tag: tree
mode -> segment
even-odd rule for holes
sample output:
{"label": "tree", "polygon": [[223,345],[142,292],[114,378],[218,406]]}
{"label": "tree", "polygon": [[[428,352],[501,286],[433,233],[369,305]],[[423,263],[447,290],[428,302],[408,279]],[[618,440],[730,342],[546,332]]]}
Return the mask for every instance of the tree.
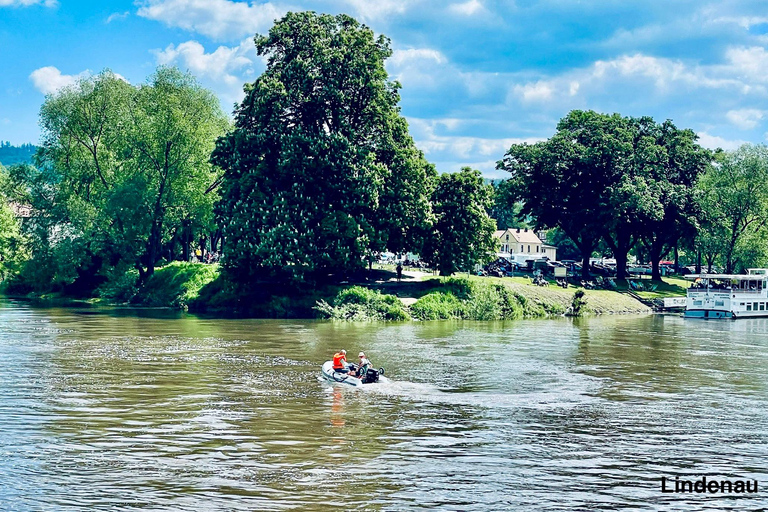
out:
{"label": "tree", "polygon": [[28,242],[21,229],[21,222],[14,211],[7,193],[9,181],[8,171],[0,164],[0,281],[4,281],[8,277],[19,272],[21,266],[29,258]]}
{"label": "tree", "polygon": [[[702,201],[707,212],[709,221],[698,236],[710,246],[714,245],[722,255],[726,273],[733,272],[738,262],[737,255],[741,252],[746,255],[747,247],[754,244],[765,245],[761,238],[754,235],[764,234],[768,217],[768,148],[764,145],[744,145],[735,151],[719,155],[718,161],[703,175],[698,185],[703,195]],[[751,241],[746,246],[742,245],[747,240]],[[760,259],[752,255],[751,260]]]}
{"label": "tree", "polygon": [[649,118],[643,118],[637,121],[647,145],[644,151],[637,151],[638,167],[645,170],[644,175],[648,178],[653,201],[657,202],[660,215],[649,215],[642,222],[642,239],[649,253],[652,265],[652,279],[661,280],[659,263],[663,255],[672,249],[677,247],[681,239],[694,240],[698,226],[698,220],[701,216],[695,186],[700,175],[711,165],[713,153],[696,143],[698,137],[691,129],[679,129],[669,120],[657,125]]}
{"label": "tree", "polygon": [[613,221],[612,188],[618,181],[617,177],[626,171],[628,157],[631,153],[631,133],[627,130],[626,121],[617,114],[608,116],[591,111],[573,111],[558,123],[557,132],[549,140],[533,144],[514,144],[496,167],[511,173],[511,185],[514,196],[524,204],[522,213],[534,217],[537,228],[560,228],[577,246],[583,261],[582,277],[589,278],[589,260],[600,239]]}
{"label": "tree", "polygon": [[143,283],[151,275],[161,258],[162,248],[184,224],[210,227],[218,173],[209,162],[216,138],[227,131],[228,121],[215,96],[200,86],[192,76],[171,68],[160,67],[144,85],[134,86],[109,71],[84,79],[46,98],[40,112],[43,133],[42,146],[36,157],[37,168],[20,166],[12,173],[13,179],[38,214],[31,229],[36,235],[34,266],[53,265],[48,274],[53,284],[65,285],[81,279],[86,292],[99,283],[100,275],[114,267],[135,267]]}
{"label": "tree", "polygon": [[92,276],[104,265],[126,264],[138,269],[142,282],[151,276],[161,257],[161,247],[186,220],[193,219],[200,224],[210,223],[216,194],[211,193],[218,177],[209,160],[216,138],[226,131],[228,122],[214,95],[200,86],[192,76],[171,68],[160,67],[145,85],[133,86],[109,71],[84,79],[47,98],[41,109],[43,144],[36,161],[40,170],[19,173],[20,180],[25,181],[35,207],[40,213],[38,222],[46,224],[40,235],[50,252],[63,253],[61,243],[71,244],[81,255],[74,269],[89,269],[79,274]]}
{"label": "tree", "polygon": [[523,204],[515,199],[510,180],[505,180],[498,182],[492,182],[494,194],[493,195],[493,203],[488,213],[496,222],[497,229],[502,230],[510,228],[530,228],[532,227],[522,215]]}
{"label": "tree", "polygon": [[225,268],[234,282],[251,283],[258,281],[290,282],[326,279],[332,274],[345,275],[362,268],[370,254],[385,249],[418,251],[432,221],[428,199],[436,172],[413,143],[399,109],[399,83],[389,81],[383,62],[391,53],[389,40],[382,36],[375,37],[370,29],[346,15],[334,16],[305,12],[288,14],[274,25],[268,35],[254,37],[258,53],[267,57],[267,69],[254,83],[246,85],[246,96],[235,112],[235,130],[219,140],[212,160],[225,171],[217,213],[224,228]]}
{"label": "tree", "polygon": [[488,216],[487,209],[491,207],[493,199],[493,191],[491,186],[484,183],[481,173],[465,166],[459,173],[444,174],[439,177],[432,198],[435,220],[433,231],[424,255],[445,277],[461,270],[470,270],[474,264],[487,261],[496,250],[496,241],[493,236],[496,227],[494,220]]}

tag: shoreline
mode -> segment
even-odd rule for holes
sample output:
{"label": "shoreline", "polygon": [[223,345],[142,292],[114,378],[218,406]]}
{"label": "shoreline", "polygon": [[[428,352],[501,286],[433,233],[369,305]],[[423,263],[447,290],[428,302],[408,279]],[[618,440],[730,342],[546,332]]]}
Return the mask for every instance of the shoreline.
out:
{"label": "shoreline", "polygon": [[[426,272],[404,272],[401,282],[396,281],[395,273],[385,268],[378,268],[365,275],[365,279],[287,291],[271,291],[266,287],[254,287],[248,296],[235,294],[226,286],[217,268],[213,272],[210,265],[196,264],[169,265],[156,271],[157,278],[131,296],[128,301],[107,297],[72,297],[57,293],[27,295],[3,293],[2,298],[22,301],[43,307],[106,307],[123,309],[185,311],[210,318],[238,318],[331,319],[353,321],[378,320],[410,321],[455,319],[478,320],[500,320],[524,318],[551,318],[561,316],[578,316],[651,314],[659,311],[648,304],[665,297],[685,295],[683,280],[668,279],[657,284],[658,291],[637,293],[626,284],[614,290],[582,289],[571,284],[566,290],[552,283],[548,286],[534,286],[528,277],[481,277],[462,274],[456,277],[438,277]],[[584,291],[582,308],[574,314],[575,295],[578,290]]]}

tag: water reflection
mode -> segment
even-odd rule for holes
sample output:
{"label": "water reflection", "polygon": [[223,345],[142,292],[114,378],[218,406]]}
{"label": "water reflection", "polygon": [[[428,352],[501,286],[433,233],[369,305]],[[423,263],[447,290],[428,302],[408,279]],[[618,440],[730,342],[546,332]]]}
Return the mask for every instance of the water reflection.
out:
{"label": "water reflection", "polygon": [[[692,322],[674,316],[617,317],[488,323],[432,322],[385,325],[157,317],[110,310],[35,309],[7,302],[0,308],[5,328],[0,334],[0,446],[5,483],[0,493],[1,510],[324,510],[331,507],[349,510],[559,510],[719,510],[728,501],[660,495],[660,476],[711,474],[765,480],[766,433],[759,426],[767,423],[768,321]],[[384,366],[393,382],[360,390],[330,387],[318,380],[319,365],[339,349],[365,351],[377,366]],[[757,508],[760,499],[742,498],[737,508]]]}

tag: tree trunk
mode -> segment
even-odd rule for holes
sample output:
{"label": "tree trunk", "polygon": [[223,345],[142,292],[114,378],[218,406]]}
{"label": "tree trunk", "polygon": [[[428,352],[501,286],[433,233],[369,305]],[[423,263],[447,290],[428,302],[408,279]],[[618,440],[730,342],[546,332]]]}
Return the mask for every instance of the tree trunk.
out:
{"label": "tree trunk", "polygon": [[590,260],[592,252],[591,247],[588,249],[582,248],[582,276],[581,276],[583,280],[588,280],[590,277],[589,271],[590,265]]}
{"label": "tree trunk", "polygon": [[628,249],[626,252],[622,251],[617,251],[614,255],[616,260],[617,276],[617,280],[625,280],[628,276],[627,269],[628,253]]}
{"label": "tree trunk", "polygon": [[659,242],[658,240],[654,240],[651,244],[649,251],[651,260],[652,270],[652,280],[661,281],[660,262],[662,255],[663,243]]}
{"label": "tree trunk", "polygon": [[674,247],[674,266],[675,272],[679,272],[680,271],[679,266],[679,254],[677,242]]}
{"label": "tree trunk", "polygon": [[701,269],[702,255],[701,250],[697,250],[697,257],[696,262],[695,271],[696,275],[701,273]]}

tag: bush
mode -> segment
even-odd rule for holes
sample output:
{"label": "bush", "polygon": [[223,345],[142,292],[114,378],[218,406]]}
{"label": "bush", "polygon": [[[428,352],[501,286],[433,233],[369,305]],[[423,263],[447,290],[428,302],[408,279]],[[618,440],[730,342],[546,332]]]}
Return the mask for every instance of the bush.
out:
{"label": "bush", "polygon": [[144,306],[167,307],[177,307],[183,309],[187,309],[189,303],[197,298],[202,288],[217,279],[219,274],[218,265],[184,262],[174,262],[166,266],[157,269],[137,295],[133,302]]}
{"label": "bush", "polygon": [[378,291],[358,286],[354,286],[340,291],[335,298],[332,305],[323,300],[318,300],[315,309],[327,318],[348,321],[396,321],[409,320],[410,316],[404,308],[402,303],[396,296],[383,294]]}
{"label": "bush", "polygon": [[430,293],[422,297],[410,307],[412,317],[423,320],[460,319],[464,317],[466,313],[466,307],[464,303],[456,297],[453,293],[440,291]]}
{"label": "bush", "polygon": [[125,270],[116,268],[107,274],[107,282],[100,286],[97,290],[97,295],[102,298],[107,299],[111,301],[124,303],[129,302],[138,294],[138,287],[139,275],[137,270],[132,268]]}

